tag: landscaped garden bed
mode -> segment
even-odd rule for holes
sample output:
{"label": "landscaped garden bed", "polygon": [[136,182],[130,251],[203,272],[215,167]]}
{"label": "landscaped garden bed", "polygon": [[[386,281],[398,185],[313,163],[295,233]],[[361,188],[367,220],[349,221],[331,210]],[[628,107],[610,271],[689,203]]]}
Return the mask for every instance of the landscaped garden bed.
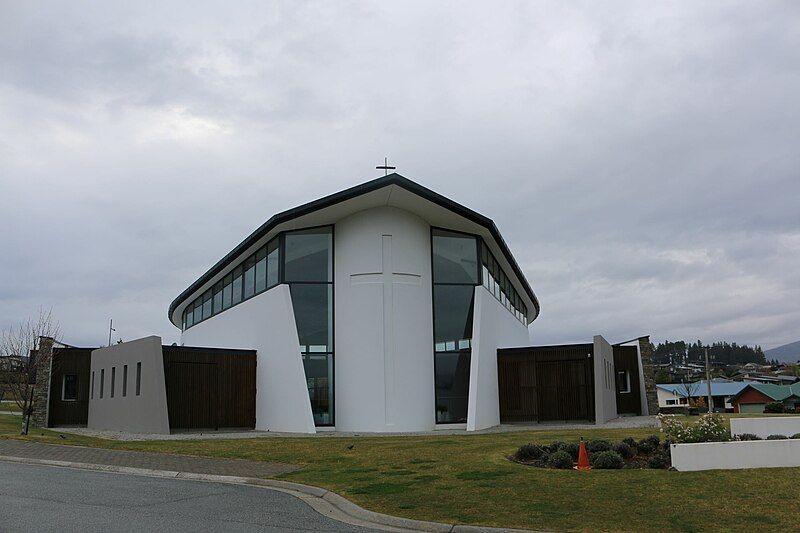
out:
{"label": "landscaped garden bed", "polygon": [[[669,439],[662,441],[656,434],[638,440],[628,437],[618,442],[601,439],[588,440],[585,444],[591,466],[598,469],[640,469],[644,468],[667,469],[671,466]],[[520,447],[509,459],[521,464],[541,468],[570,469],[577,463],[579,455],[579,442],[565,442],[557,441],[546,445],[529,443]]]}

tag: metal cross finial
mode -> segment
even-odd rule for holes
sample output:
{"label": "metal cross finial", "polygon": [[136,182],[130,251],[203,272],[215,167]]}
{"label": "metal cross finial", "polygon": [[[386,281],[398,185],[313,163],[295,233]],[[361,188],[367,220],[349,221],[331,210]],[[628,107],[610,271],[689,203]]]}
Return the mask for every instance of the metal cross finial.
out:
{"label": "metal cross finial", "polygon": [[397,168],[394,166],[389,166],[388,163],[388,158],[385,158],[384,165],[382,166],[376,166],[376,169],[381,169],[385,170],[385,175],[388,175],[388,170],[394,170]]}

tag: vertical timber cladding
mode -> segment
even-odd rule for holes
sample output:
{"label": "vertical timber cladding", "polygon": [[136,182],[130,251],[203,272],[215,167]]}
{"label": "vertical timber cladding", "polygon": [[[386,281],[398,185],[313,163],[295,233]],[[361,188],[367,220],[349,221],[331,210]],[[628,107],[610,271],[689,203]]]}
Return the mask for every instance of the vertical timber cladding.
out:
{"label": "vertical timber cladding", "polygon": [[633,414],[638,415],[642,414],[640,390],[639,357],[637,346],[622,346],[614,345],[613,350],[617,407],[617,414]]}
{"label": "vertical timber cladding", "polygon": [[594,420],[593,344],[570,345],[498,349],[498,370],[500,413],[500,422],[538,422],[556,420]]}
{"label": "vertical timber cladding", "polygon": [[168,411],[171,430],[190,429],[255,428],[256,365],[256,351],[174,346],[162,346]]}
{"label": "vertical timber cladding", "polygon": [[[92,348],[53,348],[50,378],[50,389],[48,415],[48,427],[67,426],[86,426],[88,421],[88,408],[90,392],[90,369]],[[63,388],[68,380],[67,395]]]}

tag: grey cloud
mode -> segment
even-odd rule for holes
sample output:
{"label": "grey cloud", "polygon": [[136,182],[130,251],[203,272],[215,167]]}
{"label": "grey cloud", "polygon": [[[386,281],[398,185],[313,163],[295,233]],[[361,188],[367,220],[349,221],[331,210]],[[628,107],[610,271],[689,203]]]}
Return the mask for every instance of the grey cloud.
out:
{"label": "grey cloud", "polygon": [[375,176],[374,165],[388,154],[402,173],[495,219],[542,301],[543,313],[530,329],[535,342],[582,341],[601,331],[616,341],[646,332],[656,338],[721,338],[770,346],[796,340],[800,305],[800,135],[798,6],[793,2],[629,4],[518,3],[487,9],[467,4],[303,4],[204,5],[5,5],[0,27],[0,241],[0,327],[52,304],[70,341],[80,344],[102,343],[108,317],[114,316],[125,339],[154,332],[174,341],[178,334],[165,317],[170,300],[271,214]]}

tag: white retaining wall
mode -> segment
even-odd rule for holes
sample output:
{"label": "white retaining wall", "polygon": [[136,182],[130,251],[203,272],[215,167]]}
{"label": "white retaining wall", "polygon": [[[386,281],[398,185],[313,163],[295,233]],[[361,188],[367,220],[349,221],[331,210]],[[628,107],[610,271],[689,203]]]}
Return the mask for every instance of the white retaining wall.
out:
{"label": "white retaining wall", "polygon": [[731,435],[740,435],[745,433],[754,434],[762,438],[766,438],[770,435],[779,434],[789,437],[800,432],[800,416],[744,418],[730,418]]}
{"label": "white retaining wall", "polygon": [[800,439],[786,439],[788,440],[740,441],[687,444],[671,444],[671,453],[672,465],[679,471],[695,471],[719,469],[734,469],[784,467],[800,467]]}

